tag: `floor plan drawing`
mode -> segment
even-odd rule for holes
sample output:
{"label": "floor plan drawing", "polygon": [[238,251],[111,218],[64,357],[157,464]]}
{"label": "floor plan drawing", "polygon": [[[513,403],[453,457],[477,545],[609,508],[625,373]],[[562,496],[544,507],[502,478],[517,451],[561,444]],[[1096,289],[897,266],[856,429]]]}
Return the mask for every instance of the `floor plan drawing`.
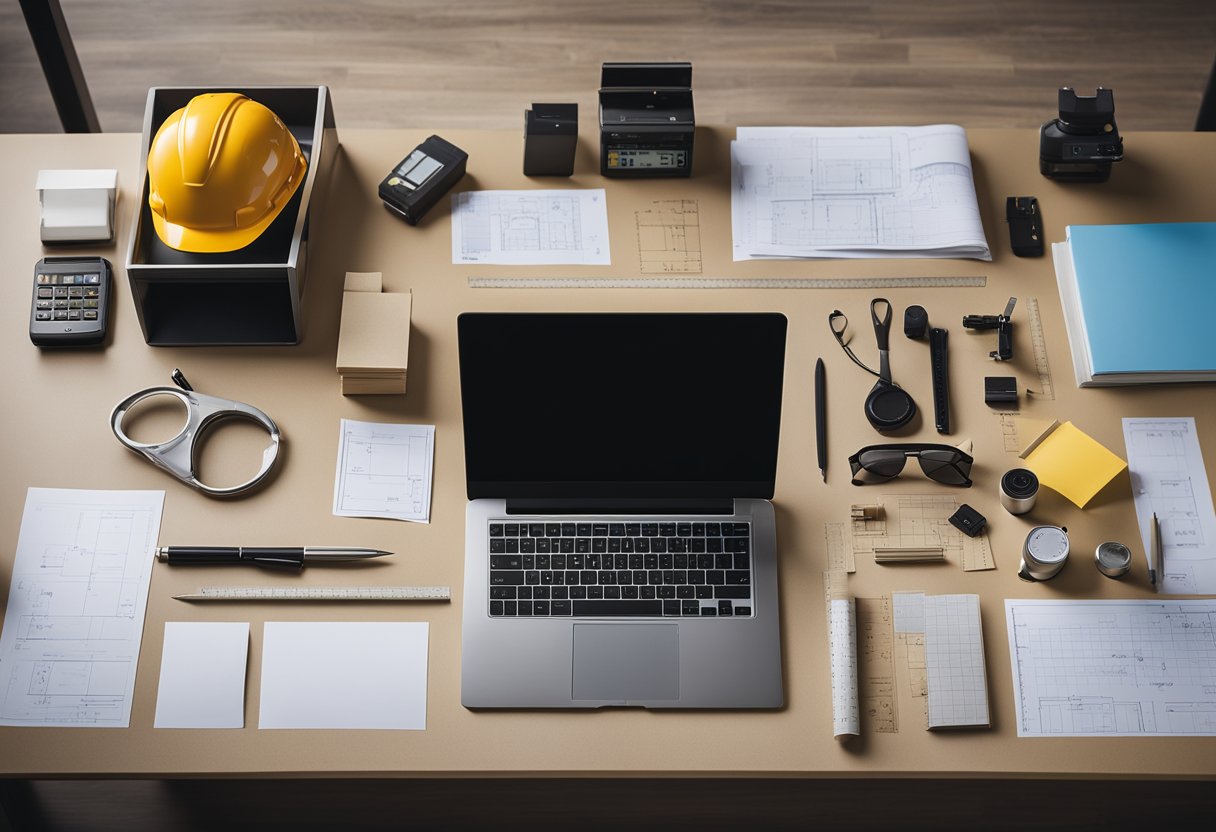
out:
{"label": "floor plan drawing", "polygon": [[948,559],[956,560],[967,571],[978,571],[996,568],[987,536],[967,537],[950,523],[948,518],[958,510],[958,500],[952,496],[930,495],[883,495],[879,517],[852,520],[851,526],[852,553],[854,557],[865,555],[873,556],[876,548],[899,549],[924,549],[940,548]]}
{"label": "floor plan drawing", "polygon": [[164,493],[159,491],[85,491],[30,488],[27,497],[0,646],[0,725],[127,727]]}
{"label": "floor plan drawing", "polygon": [[965,134],[954,124],[913,128],[739,128],[732,149],[732,217],[734,260],[770,257],[872,257],[881,256],[990,257],[979,214]]}
{"label": "floor plan drawing", "polygon": [[1194,418],[1182,418],[1124,418],[1123,425],[1134,501],[1145,553],[1150,552],[1149,533],[1154,513],[1160,522],[1163,562],[1161,581],[1165,592],[1181,594],[1216,594],[1216,516]]}
{"label": "floor plan drawing", "polygon": [[344,419],[341,424],[333,513],[338,516],[367,517],[384,517],[425,523],[429,521],[434,441],[434,426],[371,423]]}
{"label": "floor plan drawing", "polygon": [[653,203],[650,209],[635,212],[641,274],[700,274],[702,270],[702,259],[698,203],[694,200],[661,200]]}
{"label": "floor plan drawing", "polygon": [[1005,604],[1019,736],[1216,736],[1216,600],[1079,601],[1009,600]]}
{"label": "floor plan drawing", "polygon": [[452,200],[452,230],[453,264],[480,263],[509,265],[610,264],[605,190],[600,189],[585,190],[491,191],[467,191],[456,194]]}

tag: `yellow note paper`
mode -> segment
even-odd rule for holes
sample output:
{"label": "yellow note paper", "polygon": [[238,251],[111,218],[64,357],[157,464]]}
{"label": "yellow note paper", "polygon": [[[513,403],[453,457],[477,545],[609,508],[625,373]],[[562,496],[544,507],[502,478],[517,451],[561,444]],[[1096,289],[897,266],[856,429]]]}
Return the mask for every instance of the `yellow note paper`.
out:
{"label": "yellow note paper", "polygon": [[1024,457],[1027,468],[1034,472],[1042,484],[1060,493],[1082,509],[1106,484],[1127,467],[1126,462],[1068,421],[1058,426],[1038,442]]}

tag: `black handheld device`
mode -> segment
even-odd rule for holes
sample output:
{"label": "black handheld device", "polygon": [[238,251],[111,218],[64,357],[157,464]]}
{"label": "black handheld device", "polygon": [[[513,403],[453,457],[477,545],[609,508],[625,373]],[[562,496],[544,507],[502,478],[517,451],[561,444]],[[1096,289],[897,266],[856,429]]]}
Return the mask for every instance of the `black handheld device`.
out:
{"label": "black handheld device", "polygon": [[68,257],[45,257],[35,264],[29,330],[31,342],[40,348],[94,346],[102,344],[107,332],[109,299],[112,282],[112,267],[107,259],[94,256],[72,256]]}
{"label": "black handheld device", "polygon": [[963,327],[976,331],[997,330],[997,349],[989,353],[990,357],[997,361],[1010,361],[1013,355],[1011,318],[1016,302],[1016,297],[1011,297],[1003,313],[998,315],[965,315],[962,322]]}
{"label": "black handheld device", "polygon": [[388,208],[412,225],[416,224],[464,175],[468,158],[467,153],[436,135],[432,135],[419,145],[388,174],[378,187],[378,195]]}
{"label": "black handheld device", "polygon": [[1016,257],[1038,257],[1044,255],[1044,246],[1038,200],[1032,196],[1019,197],[1009,196],[1006,201],[1006,219],[1009,226],[1011,249]]}

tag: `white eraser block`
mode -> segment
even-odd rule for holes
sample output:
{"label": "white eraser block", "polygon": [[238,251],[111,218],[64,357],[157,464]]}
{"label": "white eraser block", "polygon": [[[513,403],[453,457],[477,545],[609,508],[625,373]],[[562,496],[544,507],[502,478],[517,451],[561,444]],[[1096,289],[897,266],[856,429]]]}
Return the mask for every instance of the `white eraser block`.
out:
{"label": "white eraser block", "polygon": [[108,240],[113,237],[113,219],[117,185],[117,171],[113,169],[94,170],[39,170],[36,185],[41,201],[41,238],[43,242],[92,241]]}

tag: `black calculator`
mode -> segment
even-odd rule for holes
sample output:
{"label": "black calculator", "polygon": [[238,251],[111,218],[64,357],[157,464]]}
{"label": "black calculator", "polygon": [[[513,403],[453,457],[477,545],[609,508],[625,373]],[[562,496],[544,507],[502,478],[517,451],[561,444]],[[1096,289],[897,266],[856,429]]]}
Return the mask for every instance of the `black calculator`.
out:
{"label": "black calculator", "polygon": [[31,341],[39,347],[67,347],[94,346],[102,344],[106,336],[109,298],[112,281],[112,270],[110,262],[100,257],[44,257],[35,265],[32,304],[29,329]]}

